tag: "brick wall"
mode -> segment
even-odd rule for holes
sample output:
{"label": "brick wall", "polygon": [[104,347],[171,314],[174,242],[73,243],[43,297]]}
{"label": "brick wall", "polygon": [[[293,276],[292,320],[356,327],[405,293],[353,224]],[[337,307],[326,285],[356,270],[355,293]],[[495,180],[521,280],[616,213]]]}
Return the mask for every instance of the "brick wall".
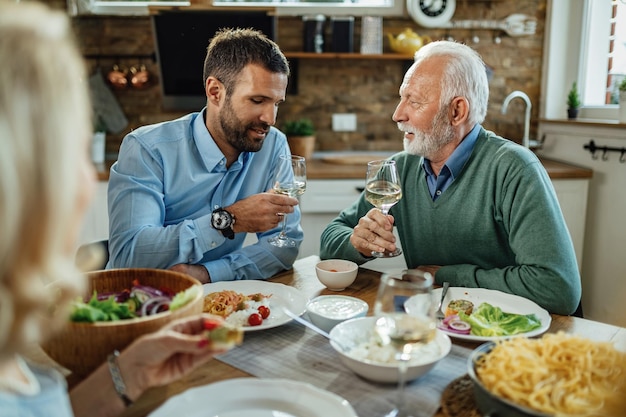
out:
{"label": "brick wall", "polygon": [[[355,59],[337,60],[313,59],[301,59],[299,63],[297,95],[289,95],[279,111],[278,123],[304,114],[316,123],[318,141],[315,150],[398,150],[402,148],[401,136],[391,118],[398,99],[398,89],[407,64],[407,61]],[[492,30],[428,30],[421,28],[410,18],[384,18],[384,32],[396,34],[408,27],[435,40],[450,36],[474,47],[493,70],[489,108],[485,127],[517,142],[521,141],[524,118],[524,107],[520,100],[513,100],[506,115],[500,114],[501,104],[507,94],[514,90],[522,90],[529,95],[533,104],[531,120],[531,139],[537,128],[546,5],[546,0],[494,0],[490,1],[458,0],[454,19],[502,19],[514,13],[522,13],[538,18],[537,34],[530,36],[513,38]],[[129,55],[150,56],[155,50],[150,17],[104,16],[82,16],[73,18],[73,23],[91,71],[99,68],[106,74],[115,63],[127,67],[144,63],[153,76],[153,83],[142,90],[128,88],[114,92],[130,123],[126,131],[116,135],[107,134],[107,152],[115,154],[124,135],[129,130],[146,124],[178,117],[185,112],[166,112],[161,109],[157,64],[150,58],[121,58]],[[303,22],[297,17],[280,17],[278,27],[278,42],[284,51],[301,51]],[[331,117],[332,113],[357,113],[357,131],[347,133],[331,131]],[[360,44],[360,19],[356,17],[354,47],[358,52]],[[56,6],[64,8],[64,2],[59,0],[47,0]],[[384,39],[384,52],[390,52],[389,41]],[[495,43],[493,37],[501,34],[501,43]],[[474,44],[473,36],[478,37],[479,42]]]}

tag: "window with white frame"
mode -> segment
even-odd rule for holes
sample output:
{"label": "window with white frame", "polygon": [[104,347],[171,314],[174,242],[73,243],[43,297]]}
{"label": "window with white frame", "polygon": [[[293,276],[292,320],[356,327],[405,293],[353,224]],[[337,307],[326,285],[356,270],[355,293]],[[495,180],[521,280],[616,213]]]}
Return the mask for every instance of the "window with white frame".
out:
{"label": "window with white frame", "polygon": [[626,0],[613,0],[613,14],[611,22],[611,27],[608,76],[607,84],[609,88],[606,95],[607,99],[605,104],[618,104],[618,85],[626,76]]}
{"label": "window with white frame", "polygon": [[583,105],[579,117],[583,118],[608,120],[617,119],[616,84],[626,76],[626,0],[548,0],[548,19],[546,23],[546,46],[544,54],[544,68],[542,80],[542,103],[541,116],[550,119],[562,119],[566,113],[566,96],[573,82],[577,82]]}
{"label": "window with white frame", "polygon": [[584,106],[603,106],[617,103],[617,85],[626,74],[626,0],[594,0],[586,2],[583,18],[584,37],[582,44],[580,72],[582,101]]}

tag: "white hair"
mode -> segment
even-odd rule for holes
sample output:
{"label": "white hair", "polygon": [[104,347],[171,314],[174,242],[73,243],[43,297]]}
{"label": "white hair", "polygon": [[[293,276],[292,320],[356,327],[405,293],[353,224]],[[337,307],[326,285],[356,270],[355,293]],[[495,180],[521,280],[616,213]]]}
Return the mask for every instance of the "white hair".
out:
{"label": "white hair", "polygon": [[27,343],[38,341],[67,318],[65,305],[83,291],[84,280],[74,266],[72,249],[68,247],[68,231],[76,228],[76,204],[82,180],[77,162],[86,150],[86,140],[92,133],[91,115],[92,109],[86,82],[86,72],[84,62],[76,47],[66,14],[35,2],[16,3],[0,1],[0,155],[0,356],[12,355]]}
{"label": "white hair", "polygon": [[441,40],[429,43],[418,50],[414,56],[415,64],[432,57],[447,57],[447,63],[441,78],[441,91],[440,106],[448,106],[453,98],[459,96],[465,97],[469,103],[469,120],[470,124],[482,123],[486,117],[489,94],[489,88],[486,67],[480,55],[474,50],[468,46],[457,42]]}

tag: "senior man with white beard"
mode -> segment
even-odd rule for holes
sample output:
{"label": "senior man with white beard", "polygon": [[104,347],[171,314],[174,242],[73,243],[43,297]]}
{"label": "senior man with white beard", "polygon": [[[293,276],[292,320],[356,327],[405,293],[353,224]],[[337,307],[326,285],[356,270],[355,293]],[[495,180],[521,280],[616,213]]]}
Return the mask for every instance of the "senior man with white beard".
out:
{"label": "senior man with white beard", "polygon": [[446,281],[452,286],[488,288],[526,297],[552,313],[568,315],[576,311],[581,299],[581,284],[574,248],[549,176],[538,159],[530,150],[486,130],[481,126],[487,111],[489,88],[484,62],[474,50],[461,43],[438,41],[429,44],[419,50],[400,87],[400,100],[392,117],[404,135],[404,151],[391,156],[398,168],[403,197],[386,216],[367,201],[364,194],[327,226],[321,236],[320,257],[348,259],[361,264],[373,259],[372,251],[393,251],[396,247],[393,226],[397,229],[407,266],[432,272],[438,285]]}

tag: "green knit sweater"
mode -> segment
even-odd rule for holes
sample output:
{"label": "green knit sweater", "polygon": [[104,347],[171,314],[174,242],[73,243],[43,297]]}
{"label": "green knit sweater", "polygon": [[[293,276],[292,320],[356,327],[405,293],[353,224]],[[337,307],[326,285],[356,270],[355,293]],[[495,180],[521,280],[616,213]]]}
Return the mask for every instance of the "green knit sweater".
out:
{"label": "green knit sweater", "polygon": [[[581,297],[581,283],[574,250],[552,183],[538,158],[525,148],[481,128],[475,148],[461,173],[443,194],[434,202],[429,193],[421,158],[402,152],[395,155],[403,190],[403,198],[389,211],[394,217],[407,266],[413,268],[422,265],[442,265],[436,274],[437,283],[448,281],[453,286],[489,288],[518,295],[532,300],[552,313],[567,315],[575,311]],[[342,258],[362,264],[372,259],[360,254],[349,242],[353,227],[373,207],[362,195],[354,204],[344,210],[326,228],[321,236],[320,255],[321,259]]]}

